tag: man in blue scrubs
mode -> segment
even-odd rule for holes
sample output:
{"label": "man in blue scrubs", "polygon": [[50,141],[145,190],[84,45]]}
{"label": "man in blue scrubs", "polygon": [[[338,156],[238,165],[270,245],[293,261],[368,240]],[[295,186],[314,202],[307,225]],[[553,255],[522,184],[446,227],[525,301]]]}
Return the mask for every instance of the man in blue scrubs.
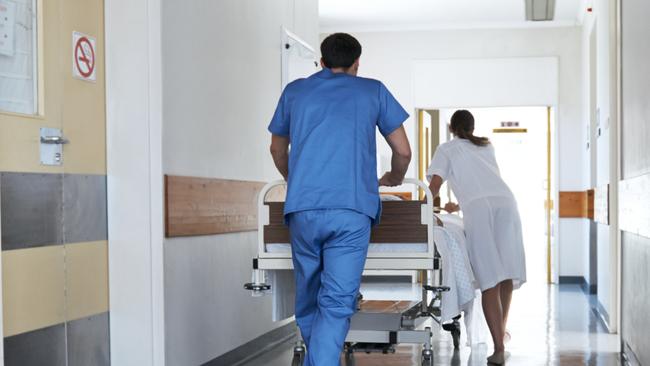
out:
{"label": "man in blue scrubs", "polygon": [[[321,44],[321,71],[307,78],[294,81],[285,88],[268,129],[272,134],[271,152],[276,166],[288,183],[288,188],[284,214],[290,230],[296,286],[296,319],[307,348],[306,366],[338,366],[342,349],[356,305],[356,301],[369,244],[371,225],[379,220],[381,206],[378,185],[394,186],[402,184],[411,156],[411,150],[402,124],[409,116],[381,82],[357,76],[361,46],[357,40],[348,34],[336,33],[327,37]],[[378,180],[376,160],[376,131],[377,127],[393,151],[391,171]]]}

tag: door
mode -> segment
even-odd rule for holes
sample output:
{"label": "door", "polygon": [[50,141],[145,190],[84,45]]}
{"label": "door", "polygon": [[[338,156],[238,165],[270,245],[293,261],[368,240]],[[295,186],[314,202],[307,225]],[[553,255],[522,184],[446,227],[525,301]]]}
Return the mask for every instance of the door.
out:
{"label": "door", "polygon": [[103,4],[103,0],[0,0],[0,33],[5,32],[5,43],[0,43],[0,235],[2,265],[2,321],[4,364],[9,365],[109,365],[108,282],[106,203],[106,178]]}

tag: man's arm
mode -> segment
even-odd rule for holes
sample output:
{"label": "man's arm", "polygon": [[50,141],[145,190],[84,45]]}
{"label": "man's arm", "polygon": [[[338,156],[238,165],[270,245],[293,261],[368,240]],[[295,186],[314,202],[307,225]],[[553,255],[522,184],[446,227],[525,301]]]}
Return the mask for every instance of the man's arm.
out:
{"label": "man's arm", "polygon": [[273,158],[275,166],[286,181],[288,178],[288,169],[289,147],[290,141],[288,137],[272,134],[272,141],[270,147],[270,152]]}
{"label": "man's arm", "polygon": [[385,138],[392,151],[391,170],[383,175],[379,181],[379,186],[397,186],[401,184],[407,171],[411,158],[411,149],[404,127],[402,125]]}

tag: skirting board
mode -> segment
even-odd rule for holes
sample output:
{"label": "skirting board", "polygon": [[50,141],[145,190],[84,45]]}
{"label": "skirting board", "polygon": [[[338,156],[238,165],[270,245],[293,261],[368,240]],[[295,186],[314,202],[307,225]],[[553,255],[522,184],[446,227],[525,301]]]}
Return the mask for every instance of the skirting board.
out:
{"label": "skirting board", "polygon": [[582,276],[559,276],[558,282],[560,285],[565,284],[569,284],[580,285],[581,289],[587,294],[593,294],[597,293],[597,285],[589,285],[585,278]]}
{"label": "skirting board", "polygon": [[610,330],[610,319],[609,314],[604,307],[600,302],[601,301],[596,300],[596,303],[593,309],[594,312],[599,319],[608,331]]}
{"label": "skirting board", "polygon": [[636,355],[625,341],[622,341],[622,347],[621,345],[622,351],[623,365],[628,366],[641,366],[641,364]]}
{"label": "skirting board", "polygon": [[274,330],[273,330],[241,346],[218,357],[202,365],[203,366],[235,366],[240,365],[257,357],[285,342],[296,337],[297,331],[295,320]]}

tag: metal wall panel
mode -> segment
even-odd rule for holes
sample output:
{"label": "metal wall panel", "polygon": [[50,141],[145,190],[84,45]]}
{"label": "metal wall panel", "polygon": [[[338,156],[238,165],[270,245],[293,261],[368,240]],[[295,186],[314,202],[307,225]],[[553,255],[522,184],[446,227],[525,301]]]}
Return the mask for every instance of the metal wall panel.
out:
{"label": "metal wall panel", "polygon": [[2,224],[2,250],[20,249],[48,245],[62,244],[62,176],[58,174],[12,173],[0,173],[0,208]]}
{"label": "metal wall panel", "polygon": [[68,366],[86,366],[90,365],[97,366],[110,366],[109,337],[109,313],[103,313],[95,316],[67,322],[67,329]]}
{"label": "metal wall panel", "polygon": [[63,239],[65,243],[86,242],[103,240],[107,240],[107,203],[106,176],[98,175],[75,175],[65,174],[63,177]]}
{"label": "metal wall panel", "polygon": [[66,350],[65,343],[65,328],[63,324],[57,325],[13,336],[4,339],[4,366],[65,366],[66,360],[65,354]]}
{"label": "metal wall panel", "polygon": [[650,339],[647,335],[650,324],[650,318],[647,313],[650,308],[650,266],[650,239],[628,233],[622,232],[622,264],[622,287],[621,291],[622,301],[622,338],[630,347],[643,365],[650,365]]}
{"label": "metal wall panel", "polygon": [[621,300],[622,341],[635,353],[641,364],[650,365],[650,341],[647,335],[650,319],[647,313],[650,306],[650,243],[648,225],[650,214],[647,190],[650,185],[650,143],[650,125],[649,121],[650,109],[648,102],[650,98],[650,49],[648,45],[648,35],[650,31],[650,24],[647,20],[647,16],[650,12],[650,2],[642,0],[620,0],[621,16],[621,114],[621,172],[623,181],[619,183],[619,219],[620,229],[624,231],[622,235],[622,252],[621,265],[622,277]]}

